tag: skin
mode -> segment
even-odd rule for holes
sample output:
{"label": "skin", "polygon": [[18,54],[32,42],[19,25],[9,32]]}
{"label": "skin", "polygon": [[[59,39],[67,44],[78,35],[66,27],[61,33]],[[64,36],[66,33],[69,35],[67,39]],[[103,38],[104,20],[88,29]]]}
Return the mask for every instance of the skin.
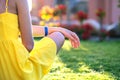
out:
{"label": "skin", "polygon": [[[59,27],[48,27],[49,32],[48,33],[50,34],[54,32],[59,32],[63,34],[64,36],[65,37],[69,39],[73,48],[78,48],[80,45],[80,41],[76,33],[73,32],[67,29]],[[33,32],[33,36],[37,37],[40,36],[44,36],[44,27],[43,26],[39,26],[33,25],[32,28]]]}
{"label": "skin", "polygon": [[[42,35],[43,37],[44,33],[44,28],[39,26],[32,25],[31,21],[30,12],[29,12],[27,0],[9,0],[8,11],[10,13],[12,13],[18,15],[19,27],[21,34],[22,42],[26,49],[30,52],[33,48],[34,47],[33,36],[40,36]],[[62,28],[58,27],[60,28],[52,27],[48,27],[49,33],[50,34],[46,37],[48,37],[54,40],[57,46],[57,51],[59,51],[59,50],[62,46],[64,42],[65,38],[65,37],[69,39],[70,40],[73,47],[74,48],[78,48],[80,44],[80,41],[77,35],[73,32],[69,30]],[[5,11],[5,7],[2,6],[5,6],[5,0],[0,0],[0,13],[4,13]]]}

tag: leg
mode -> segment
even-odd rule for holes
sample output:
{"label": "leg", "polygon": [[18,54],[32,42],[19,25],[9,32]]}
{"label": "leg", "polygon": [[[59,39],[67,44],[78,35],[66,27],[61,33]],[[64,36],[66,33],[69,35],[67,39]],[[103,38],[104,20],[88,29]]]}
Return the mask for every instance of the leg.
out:
{"label": "leg", "polygon": [[[56,46],[57,48],[57,52],[59,51],[63,44],[65,39],[64,38],[63,34],[59,32],[54,32],[52,33],[46,37],[45,37],[36,43],[33,49],[30,54],[29,60],[32,62],[33,62],[34,66],[34,70],[38,73],[39,73],[41,74],[37,74],[38,76],[42,74],[44,75],[50,71],[50,68],[52,64],[53,63],[56,56]],[[36,74],[34,75],[36,76]],[[42,72],[39,72],[40,71]]]}
{"label": "leg", "polygon": [[47,36],[54,40],[57,46],[57,54],[58,52],[62,46],[64,42],[65,39],[62,33],[58,32],[53,32],[55,33],[51,33],[51,34]]}

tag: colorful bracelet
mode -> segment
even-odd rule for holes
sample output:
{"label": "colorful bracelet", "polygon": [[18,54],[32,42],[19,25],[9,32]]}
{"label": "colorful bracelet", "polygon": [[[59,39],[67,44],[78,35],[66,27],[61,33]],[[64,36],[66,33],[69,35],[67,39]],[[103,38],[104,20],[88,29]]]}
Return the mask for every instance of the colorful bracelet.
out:
{"label": "colorful bracelet", "polygon": [[45,35],[46,37],[48,34],[48,27],[44,27]]}

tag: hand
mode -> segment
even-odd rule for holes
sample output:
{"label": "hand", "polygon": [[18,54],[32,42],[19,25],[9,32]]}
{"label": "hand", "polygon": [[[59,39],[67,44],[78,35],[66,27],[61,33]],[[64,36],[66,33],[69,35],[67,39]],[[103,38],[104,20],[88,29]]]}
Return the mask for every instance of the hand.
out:
{"label": "hand", "polygon": [[69,39],[71,43],[73,48],[78,48],[80,45],[80,41],[76,33],[64,28],[58,28],[58,29],[65,37]]}

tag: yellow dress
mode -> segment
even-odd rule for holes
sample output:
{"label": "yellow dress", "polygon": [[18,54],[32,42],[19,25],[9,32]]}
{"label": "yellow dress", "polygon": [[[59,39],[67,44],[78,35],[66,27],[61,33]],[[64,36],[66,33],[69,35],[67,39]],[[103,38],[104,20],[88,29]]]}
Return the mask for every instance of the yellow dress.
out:
{"label": "yellow dress", "polygon": [[49,72],[50,67],[53,62],[56,55],[56,45],[54,41],[50,38],[46,37],[41,40],[35,44],[35,45],[32,51],[29,53],[23,45],[19,39],[18,16],[15,14],[10,13],[6,11],[7,12],[0,14],[0,80],[41,80],[44,75]]}

